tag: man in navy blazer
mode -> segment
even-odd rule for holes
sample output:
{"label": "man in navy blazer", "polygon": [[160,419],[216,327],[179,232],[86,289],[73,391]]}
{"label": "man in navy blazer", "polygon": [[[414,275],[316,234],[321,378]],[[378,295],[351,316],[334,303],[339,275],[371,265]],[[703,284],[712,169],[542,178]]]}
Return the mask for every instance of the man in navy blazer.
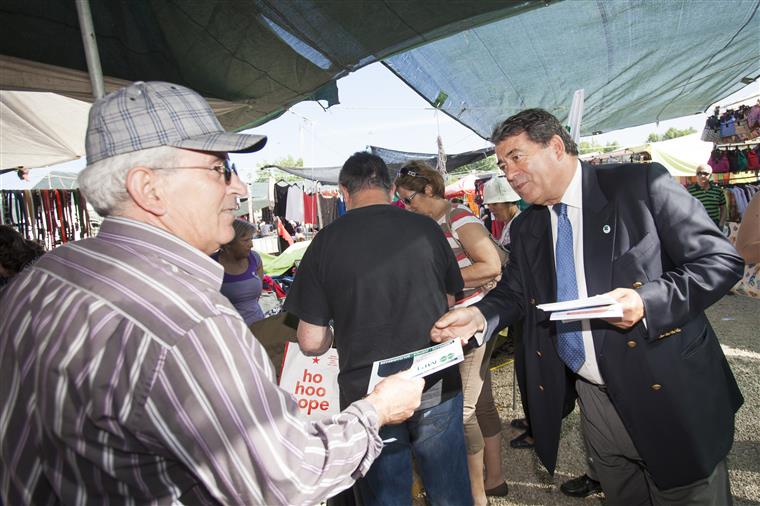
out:
{"label": "man in navy blazer", "polygon": [[[536,452],[550,473],[555,470],[562,418],[572,411],[577,394],[584,437],[609,504],[731,504],[731,497],[725,458],[733,443],[734,415],[744,401],[704,310],[720,298],[741,278],[743,262],[703,209],[658,163],[593,166],[579,162],[576,144],[553,115],[535,108],[510,117],[497,127],[492,136],[499,165],[518,194],[533,205],[514,220],[510,263],[498,286],[478,304],[446,313],[430,332],[435,342],[485,331],[487,337],[507,325],[523,319],[526,351],[526,388]],[[571,265],[574,269],[578,298],[606,293],[620,302],[623,318],[583,320],[573,337],[535,306],[558,300],[558,285],[567,286],[567,277],[558,277],[555,260],[559,226],[565,239],[572,235]],[[580,354],[580,360],[569,360],[568,348]],[[564,242],[562,258],[569,256]]]}

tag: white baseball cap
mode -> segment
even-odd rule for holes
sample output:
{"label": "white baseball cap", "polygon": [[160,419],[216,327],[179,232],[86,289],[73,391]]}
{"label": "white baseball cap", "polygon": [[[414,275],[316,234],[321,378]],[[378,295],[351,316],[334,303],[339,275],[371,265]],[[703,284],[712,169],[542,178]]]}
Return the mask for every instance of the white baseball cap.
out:
{"label": "white baseball cap", "polygon": [[505,202],[517,202],[522,198],[512,189],[505,176],[494,176],[485,183],[483,191],[484,201],[483,199],[483,204],[489,204]]}

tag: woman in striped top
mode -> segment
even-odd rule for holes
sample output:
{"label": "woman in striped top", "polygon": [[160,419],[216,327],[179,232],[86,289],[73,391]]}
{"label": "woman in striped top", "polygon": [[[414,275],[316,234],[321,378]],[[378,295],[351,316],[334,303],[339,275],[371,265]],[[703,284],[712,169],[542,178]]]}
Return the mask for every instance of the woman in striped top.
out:
{"label": "woman in striped top", "polygon": [[[489,287],[501,273],[501,263],[498,253],[481,221],[466,207],[452,204],[444,198],[445,184],[441,174],[423,162],[414,161],[404,166],[400,171],[395,183],[398,196],[409,210],[429,216],[439,224],[456,256],[464,282],[465,289],[455,296],[454,307],[468,306],[483,298]],[[465,359],[460,365],[464,398],[464,421],[468,455],[468,464],[474,505],[486,505],[483,469],[483,455],[484,441],[475,414],[475,408],[481,389],[490,358],[490,346],[465,347]]]}

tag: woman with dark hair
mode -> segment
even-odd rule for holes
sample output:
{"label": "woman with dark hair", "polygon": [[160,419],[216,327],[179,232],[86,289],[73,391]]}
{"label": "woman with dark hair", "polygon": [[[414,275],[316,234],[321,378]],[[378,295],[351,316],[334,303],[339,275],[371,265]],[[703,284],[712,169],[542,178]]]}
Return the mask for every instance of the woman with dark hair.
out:
{"label": "woman with dark hair", "polygon": [[233,223],[235,234],[233,240],[222,246],[218,252],[211,256],[222,265],[225,270],[221,293],[227,297],[243,318],[248,326],[264,317],[263,312],[259,304],[259,300],[262,290],[263,265],[260,257],[252,248],[252,241],[256,228],[254,224],[241,219],[236,219]]}
{"label": "woman with dark hair", "polygon": [[[465,288],[456,297],[453,307],[468,306],[482,299],[501,272],[501,260],[499,254],[482,222],[466,206],[452,205],[445,197],[445,185],[442,175],[424,162],[415,161],[407,164],[401,169],[395,183],[398,196],[411,211],[429,216],[437,221],[453,250],[458,261]],[[483,474],[485,441],[476,416],[476,404],[480,395],[490,359],[493,341],[485,345],[465,348],[465,359],[460,365],[464,398],[464,410],[463,414],[468,465],[474,505],[485,505],[487,501]],[[492,495],[506,495],[507,488],[505,483]]]}
{"label": "woman with dark hair", "polygon": [[36,261],[40,256],[44,254],[44,250],[38,243],[26,239],[12,227],[7,225],[0,225],[0,287],[3,287],[11,278]]}

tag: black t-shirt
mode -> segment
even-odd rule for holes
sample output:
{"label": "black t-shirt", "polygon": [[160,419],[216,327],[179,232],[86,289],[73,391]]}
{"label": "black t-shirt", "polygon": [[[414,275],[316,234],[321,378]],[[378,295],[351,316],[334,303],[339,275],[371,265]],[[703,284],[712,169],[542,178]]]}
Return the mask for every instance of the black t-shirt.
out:
{"label": "black t-shirt", "polygon": [[285,218],[286,211],[288,191],[290,185],[286,185],[282,186],[278,184],[274,185],[275,200],[274,209],[273,211],[275,216],[281,217]]}
{"label": "black t-shirt", "polygon": [[[341,408],[365,396],[373,362],[431,346],[430,331],[434,323],[447,309],[446,293],[462,291],[463,283],[457,262],[439,226],[429,217],[415,214],[390,205],[373,205],[352,210],[319,232],[305,253],[283,308],[309,323],[324,326],[334,319],[335,340],[339,355],[340,369]],[[458,368],[450,367],[427,378],[421,408],[430,408],[462,390]]]}

